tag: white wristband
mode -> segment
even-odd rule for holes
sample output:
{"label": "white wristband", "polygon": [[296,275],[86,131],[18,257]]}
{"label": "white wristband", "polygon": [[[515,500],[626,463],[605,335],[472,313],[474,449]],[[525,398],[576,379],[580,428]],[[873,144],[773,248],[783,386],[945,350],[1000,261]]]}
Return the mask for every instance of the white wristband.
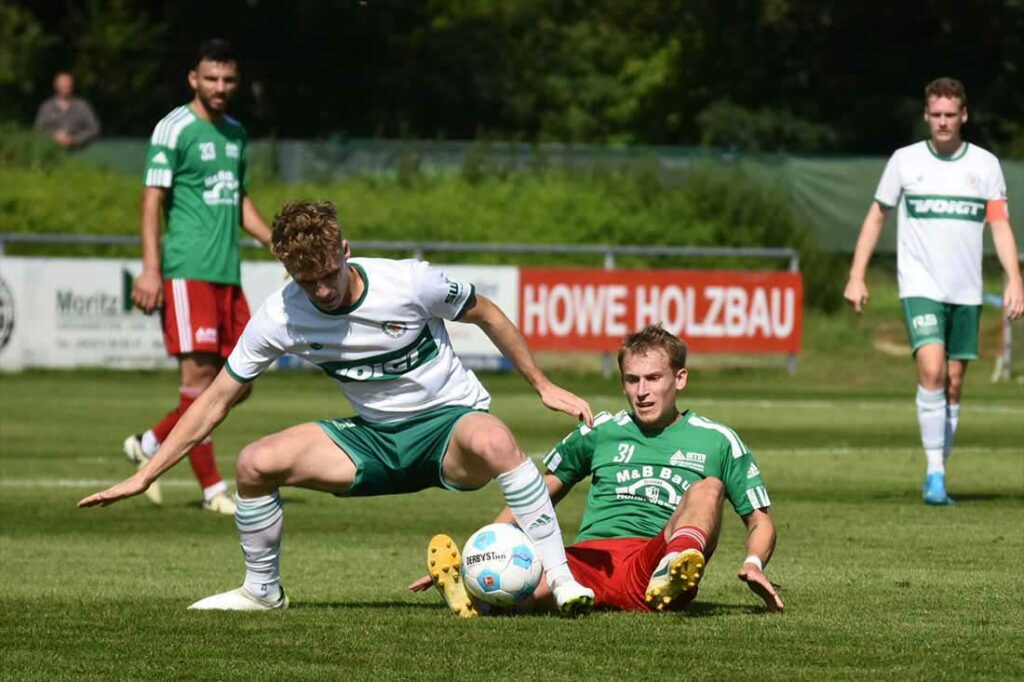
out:
{"label": "white wristband", "polygon": [[759,571],[763,571],[763,565],[762,561],[758,556],[754,555],[748,555],[744,561],[744,563],[750,563],[756,566]]}

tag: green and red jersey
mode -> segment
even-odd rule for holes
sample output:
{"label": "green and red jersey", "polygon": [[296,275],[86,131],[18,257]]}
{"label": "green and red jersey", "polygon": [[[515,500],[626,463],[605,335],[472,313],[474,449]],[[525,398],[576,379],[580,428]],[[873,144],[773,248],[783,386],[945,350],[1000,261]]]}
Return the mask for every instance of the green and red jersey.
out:
{"label": "green and red jersey", "polygon": [[166,279],[189,279],[225,284],[240,284],[239,228],[241,224],[241,201],[246,189],[247,138],[244,129],[236,120],[227,116],[215,123],[199,118],[188,104],[175,109],[157,124],[150,142],[144,177],[144,185],[169,189],[164,206],[167,233],[162,255],[162,276]]}
{"label": "green and red jersey", "polygon": [[594,427],[581,426],[566,437],[544,457],[547,471],[569,486],[590,477],[591,485],[576,543],[594,539],[629,537],[653,537],[663,529],[678,506],[686,490],[694,483],[712,476],[723,481],[726,497],[740,516],[746,516],[755,510],[768,508],[771,503],[762,477],[752,454],[732,429],[687,410],[675,423],[659,431],[643,431],[630,413],[622,411],[614,415],[604,412],[596,416]]}

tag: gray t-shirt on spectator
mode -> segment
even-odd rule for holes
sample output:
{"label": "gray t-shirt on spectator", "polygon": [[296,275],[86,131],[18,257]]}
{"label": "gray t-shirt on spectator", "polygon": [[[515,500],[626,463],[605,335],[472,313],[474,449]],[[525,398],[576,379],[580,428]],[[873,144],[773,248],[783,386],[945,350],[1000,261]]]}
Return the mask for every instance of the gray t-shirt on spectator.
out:
{"label": "gray t-shirt on spectator", "polygon": [[38,130],[50,136],[62,129],[68,132],[74,140],[74,146],[81,146],[90,142],[100,134],[100,124],[91,106],[83,99],[75,97],[70,98],[67,108],[61,108],[58,103],[58,98],[55,96],[48,99],[41,104],[37,113],[34,126]]}

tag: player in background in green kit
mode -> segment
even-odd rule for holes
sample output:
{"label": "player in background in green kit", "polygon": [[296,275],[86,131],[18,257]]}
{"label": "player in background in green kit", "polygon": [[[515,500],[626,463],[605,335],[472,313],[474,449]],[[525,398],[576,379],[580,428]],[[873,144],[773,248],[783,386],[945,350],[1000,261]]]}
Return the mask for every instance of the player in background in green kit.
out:
{"label": "player in background in green kit", "polygon": [[929,128],[930,138],[897,150],[888,161],[858,238],[844,298],[859,314],[869,299],[865,278],[867,267],[890,210],[897,207],[898,265],[899,294],[918,377],[916,399],[919,428],[926,457],[926,475],[922,491],[926,505],[949,505],[954,503],[947,493],[945,470],[959,422],[962,386],[969,361],[978,357],[978,333],[982,302],[982,240],[985,223],[990,225],[996,252],[1007,278],[1003,299],[1004,314],[1013,321],[1024,313],[1024,294],[1014,237],[1009,220],[1006,183],[996,156],[962,139],[960,129],[968,120],[966,93],[960,81],[942,77],[926,85],[924,96],[924,119]]}
{"label": "player in background in green kit", "polygon": [[[192,101],[173,110],[156,125],[147,156],[142,203],[142,228],[143,268],[133,287],[132,302],[147,314],[160,309],[167,352],[178,359],[181,380],[177,405],[148,431],[128,436],[123,445],[126,457],[141,468],[158,449],[186,409],[213,381],[251,316],[240,283],[239,226],[267,246],[271,232],[247,194],[247,136],[242,126],[225,111],[240,82],[237,59],[230,43],[216,38],[200,44],[195,66],[187,75],[194,94]],[[236,505],[217,467],[211,438],[193,447],[188,458],[203,493],[203,509],[233,516]],[[156,505],[161,503],[160,487],[154,484],[146,494]],[[161,218],[168,230],[162,254],[160,244]]]}
{"label": "player in background in green kit", "polygon": [[[764,568],[773,553],[777,537],[767,490],[754,457],[734,430],[687,409],[681,411],[676,403],[688,380],[685,342],[655,324],[628,336],[618,355],[622,387],[632,410],[595,415],[593,427],[580,426],[545,455],[545,482],[554,503],[564,498],[574,485],[589,478],[591,483],[577,541],[565,551],[575,579],[595,592],[594,607],[638,611],[680,610],[693,600],[705,567],[717,545],[723,498],[728,500],[747,527],[746,557],[737,574],[764,602],[769,611],[782,611],[784,606],[775,586],[765,577]],[[409,585],[412,591],[422,591],[432,584],[439,588],[451,610],[463,618],[485,613],[487,607],[470,598],[459,578],[460,558],[456,543],[446,535],[436,535],[428,546],[428,575]],[[550,591],[542,582],[531,600],[518,606],[523,610],[550,609]],[[507,508],[495,521],[515,523]]]}

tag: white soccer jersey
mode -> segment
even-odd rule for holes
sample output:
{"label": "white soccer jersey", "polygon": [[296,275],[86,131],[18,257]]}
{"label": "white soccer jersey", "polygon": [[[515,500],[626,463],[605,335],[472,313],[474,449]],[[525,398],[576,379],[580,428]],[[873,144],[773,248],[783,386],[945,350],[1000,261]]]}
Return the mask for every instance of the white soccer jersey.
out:
{"label": "white soccer jersey", "polygon": [[298,285],[291,281],[269,296],[251,319],[226,362],[227,371],[239,381],[250,381],[268,368],[277,357],[289,352],[313,363],[337,381],[359,416],[375,422],[397,422],[440,407],[460,405],[482,409],[490,408],[490,396],[473,373],[465,368],[454,352],[443,319],[457,320],[476,298],[473,285],[448,278],[441,270],[421,261],[366,258],[352,258],[348,262],[360,272],[366,284],[361,298],[347,308],[326,312],[315,306]]}
{"label": "white soccer jersey", "polygon": [[923,297],[942,302],[967,305],[980,305],[982,301],[982,282],[981,271],[983,231],[988,201],[1007,199],[1005,181],[997,158],[986,150],[967,143],[954,155],[946,157],[937,156],[927,140],[897,150],[888,161],[874,198],[889,209],[898,205],[898,277],[900,298]]}

